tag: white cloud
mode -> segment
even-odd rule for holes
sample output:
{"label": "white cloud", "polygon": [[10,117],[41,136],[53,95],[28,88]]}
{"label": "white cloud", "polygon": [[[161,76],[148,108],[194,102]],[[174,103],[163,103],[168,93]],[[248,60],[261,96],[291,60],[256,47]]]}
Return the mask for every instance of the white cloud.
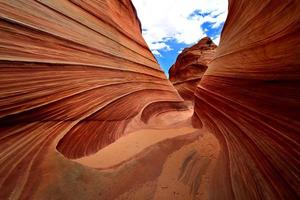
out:
{"label": "white cloud", "polygon": [[155,49],[153,50],[152,51],[153,54],[161,57],[162,56],[158,50]]}
{"label": "white cloud", "polygon": [[179,48],[181,49],[177,52],[178,54],[182,53],[183,49],[184,48]]}
{"label": "white cloud", "polygon": [[[163,50],[167,51],[172,50],[170,46],[165,43],[172,38],[177,42],[184,43],[189,45],[194,43],[206,35],[201,25],[207,22],[212,23],[212,28],[218,28],[222,22],[224,22],[227,15],[227,0],[132,0],[137,10],[140,21],[141,20],[143,31],[143,35],[151,50],[157,54],[159,50]],[[203,15],[192,15],[195,11]]]}
{"label": "white cloud", "polygon": [[163,49],[167,51],[169,51],[173,49],[168,45],[162,42],[152,42],[154,43],[150,43],[149,45],[151,49]]}
{"label": "white cloud", "polygon": [[215,44],[219,45],[220,39],[220,35],[217,35],[216,37],[212,39]]}

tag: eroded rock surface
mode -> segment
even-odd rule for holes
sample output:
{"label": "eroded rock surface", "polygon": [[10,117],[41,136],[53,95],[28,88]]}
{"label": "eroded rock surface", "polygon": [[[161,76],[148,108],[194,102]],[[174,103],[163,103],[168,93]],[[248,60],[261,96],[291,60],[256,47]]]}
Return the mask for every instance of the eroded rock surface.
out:
{"label": "eroded rock surface", "polygon": [[300,146],[300,78],[300,48],[300,28],[299,24],[300,18],[300,2],[295,0],[283,1],[263,1],[229,0],[229,13],[222,32],[220,44],[216,53],[216,58],[208,65],[208,69],[197,88],[196,93],[194,118],[199,119],[198,125],[203,125],[216,135],[221,145],[221,154],[215,172],[215,180],[209,193],[213,199],[299,199],[300,174],[299,170]]}
{"label": "eroded rock surface", "polygon": [[[22,0],[18,1],[0,1],[0,98],[0,123],[1,127],[0,144],[0,199],[32,199],[35,193],[41,196],[45,192],[43,197],[37,199],[46,199],[55,193],[60,200],[69,195],[65,187],[53,189],[50,185],[56,183],[58,185],[66,183],[76,194],[75,181],[68,178],[80,179],[80,168],[91,176],[77,181],[78,188],[90,185],[98,175],[92,176],[93,170],[76,166],[69,159],[78,159],[95,153],[124,135],[128,122],[139,121],[141,116],[145,119],[149,118],[148,114],[155,115],[155,110],[147,109],[147,113],[142,113],[148,106],[162,102],[165,106],[160,108],[159,112],[179,108],[184,111],[184,106],[177,105],[183,101],[161,70],[157,62],[147,46],[141,34],[141,27],[134,8],[130,0],[72,1],[33,1]],[[90,193],[90,199],[95,199],[94,191]],[[84,192],[77,191],[79,200]],[[73,165],[75,171],[70,170]]]}
{"label": "eroded rock surface", "polygon": [[[299,38],[300,4],[296,1],[255,1],[229,0],[229,15],[223,30],[220,46],[195,92],[195,112],[187,107],[171,83],[167,80],[141,36],[141,27],[134,8],[129,0],[64,1],[26,0],[0,1],[0,195],[0,199],[91,199],[111,200],[116,199],[231,199],[299,199],[299,129],[300,88],[299,79]],[[184,80],[195,73],[202,75],[204,71],[186,70],[179,79]],[[198,129],[191,125],[192,120],[195,125]]]}
{"label": "eroded rock surface", "polygon": [[178,56],[176,60],[175,64],[173,64],[169,71],[169,78],[172,83],[178,91],[179,93],[185,100],[192,101],[194,100],[194,92],[196,89],[197,85],[201,79],[207,69],[208,64],[214,57],[215,52],[217,47],[209,37],[201,38],[198,43],[188,48],[185,48]]}

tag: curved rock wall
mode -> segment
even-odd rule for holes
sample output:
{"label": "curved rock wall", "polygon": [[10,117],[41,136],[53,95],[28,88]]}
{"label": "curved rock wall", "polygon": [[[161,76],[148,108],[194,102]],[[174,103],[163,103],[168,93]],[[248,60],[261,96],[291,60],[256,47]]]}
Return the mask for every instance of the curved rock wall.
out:
{"label": "curved rock wall", "polygon": [[182,97],[186,100],[190,101],[194,101],[194,92],[197,86],[203,75],[207,69],[207,65],[213,58],[217,47],[209,37],[204,37],[196,44],[188,48],[185,48],[178,56],[175,63],[169,70],[169,78],[172,83]]}
{"label": "curved rock wall", "polygon": [[[299,69],[300,45],[299,35],[300,5],[296,0],[280,1],[258,1],[230,0],[228,17],[223,30],[220,47],[197,88],[193,121],[195,125],[202,126],[214,134],[218,141],[205,129],[199,130],[190,127],[189,113],[164,113],[165,110],[186,110],[177,92],[165,77],[141,36],[141,27],[134,8],[129,0],[102,0],[86,1],[74,0],[46,1],[13,0],[0,2],[0,170],[0,199],[125,199],[131,195],[139,199],[162,197],[178,197],[184,188],[192,193],[191,198],[219,199],[299,199],[299,143],[300,73]],[[111,152],[121,154],[121,162],[113,161],[113,166],[106,164],[107,168],[96,168],[99,150],[123,136],[129,126],[134,128],[154,118],[154,122],[162,121],[171,127],[138,130],[138,134],[145,134],[147,139],[160,142],[143,149],[137,145],[138,141],[127,140],[121,151]],[[123,156],[131,145],[141,148],[141,152],[131,152],[132,157]],[[94,163],[82,164],[87,155],[92,156]],[[168,122],[181,117],[187,121],[172,123]],[[165,187],[165,178],[169,188]],[[161,117],[153,118],[159,113]]]}
{"label": "curved rock wall", "polygon": [[218,160],[218,164],[215,170],[215,180],[211,187],[210,196],[215,199],[299,199],[300,174],[299,170],[300,156],[300,91],[300,25],[300,5],[298,0],[278,1],[255,1],[229,0],[229,14],[223,29],[219,48],[216,53],[216,58],[211,62],[196,91],[194,121],[201,120],[205,127],[215,134],[220,142],[222,155]]}
{"label": "curved rock wall", "polygon": [[172,105],[176,102],[182,102],[181,98],[165,76],[141,35],[141,27],[134,8],[130,0],[64,1],[66,0],[52,1],[40,0],[36,1],[18,0],[16,1],[0,1],[0,127],[1,131],[0,140],[0,189],[0,199],[8,199],[27,198],[32,192],[34,185],[38,185],[39,175],[43,173],[40,164],[48,152],[54,152],[56,147],[66,158],[78,158],[95,153],[100,149],[113,142],[124,134],[124,129],[129,122],[149,105],[159,102]]}

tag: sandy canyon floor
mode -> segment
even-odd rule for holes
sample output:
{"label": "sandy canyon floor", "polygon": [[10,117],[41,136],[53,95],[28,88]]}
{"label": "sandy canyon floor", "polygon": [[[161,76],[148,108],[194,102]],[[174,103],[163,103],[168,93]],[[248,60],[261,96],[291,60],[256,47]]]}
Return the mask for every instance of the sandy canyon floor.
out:
{"label": "sandy canyon floor", "polygon": [[[147,124],[140,121],[132,121],[128,126],[124,136],[94,154],[76,159],[69,159],[65,157],[57,151],[51,151],[46,155],[47,159],[43,160],[39,172],[43,176],[35,178],[42,179],[37,182],[39,185],[33,199],[59,199],[67,197],[70,199],[129,199],[133,200],[138,199],[177,200],[188,199],[208,199],[207,192],[210,188],[213,180],[212,174],[218,161],[220,148],[219,143],[215,136],[204,129],[197,129],[192,127],[191,118],[194,109],[190,108],[189,110],[164,112],[152,117]],[[55,141],[51,148],[56,148]]]}
{"label": "sandy canyon floor", "polygon": [[[194,129],[191,124],[192,109],[185,111],[175,111],[162,113],[152,118],[148,124],[142,124],[143,128],[138,130],[133,130],[137,122],[132,122],[129,126],[128,134],[94,154],[89,156],[74,160],[82,165],[99,170],[108,176],[101,181],[106,181],[105,185],[112,185],[123,182],[125,187],[119,187],[119,191],[114,191],[117,195],[111,195],[111,197],[118,199],[206,199],[205,192],[207,189],[211,171],[214,167],[219,153],[219,145],[217,139],[210,133],[203,129]],[[122,193],[127,184],[136,185],[129,191]],[[108,194],[111,187],[105,187],[103,193]]]}

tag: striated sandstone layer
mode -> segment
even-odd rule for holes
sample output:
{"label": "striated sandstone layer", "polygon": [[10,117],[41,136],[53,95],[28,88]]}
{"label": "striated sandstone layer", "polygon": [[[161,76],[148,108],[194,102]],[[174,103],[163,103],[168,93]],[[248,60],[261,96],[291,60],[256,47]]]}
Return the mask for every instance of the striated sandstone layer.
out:
{"label": "striated sandstone layer", "polygon": [[[11,1],[0,1],[0,178],[0,199],[91,199],[155,199],[159,200],[208,199],[299,199],[299,101],[299,24],[299,4],[295,1],[230,1],[229,15],[222,34],[221,46],[196,91],[194,119],[190,118],[194,111],[189,110],[173,86],[165,77],[141,36],[141,27],[134,8],[129,0],[96,0],[92,1],[68,0],[15,0]],[[197,129],[190,125],[192,121],[203,129]]]}
{"label": "striated sandstone layer", "polygon": [[185,100],[192,101],[194,100],[194,92],[196,89],[197,85],[201,79],[207,68],[208,63],[213,59],[217,47],[209,37],[204,37],[196,44],[188,48],[185,48],[178,56],[176,60],[175,64],[173,64],[169,70],[169,78],[172,83],[179,93]]}
{"label": "striated sandstone layer", "polygon": [[[17,0],[15,1],[0,1],[0,140],[0,199],[47,199],[54,195],[59,199],[84,199],[95,199],[99,192],[109,200],[111,194],[118,195],[136,185],[130,183],[134,177],[128,178],[109,192],[103,192],[113,186],[113,181],[104,188],[105,180],[101,178],[104,173],[73,162],[68,159],[77,159],[94,154],[127,133],[131,132],[127,126],[130,122],[133,130],[140,124],[155,116],[159,106],[159,112],[170,110],[174,111],[187,109],[178,93],[164,75],[141,35],[141,27],[134,8],[130,0],[103,0],[89,1],[65,0],[53,1],[39,0],[35,1]],[[133,171],[124,167],[123,171],[129,174],[139,169],[135,167]],[[186,140],[178,139],[178,147]],[[111,173],[111,177],[119,176],[115,173]],[[153,165],[151,170],[158,166]]]}
{"label": "striated sandstone layer", "polygon": [[278,1],[269,1],[229,0],[229,13],[222,32],[220,44],[216,53],[215,59],[209,64],[206,72],[197,88],[196,92],[194,121],[213,132],[220,142],[221,152],[210,189],[209,194],[212,199],[300,199],[300,193],[300,76],[300,5],[298,0]]}

